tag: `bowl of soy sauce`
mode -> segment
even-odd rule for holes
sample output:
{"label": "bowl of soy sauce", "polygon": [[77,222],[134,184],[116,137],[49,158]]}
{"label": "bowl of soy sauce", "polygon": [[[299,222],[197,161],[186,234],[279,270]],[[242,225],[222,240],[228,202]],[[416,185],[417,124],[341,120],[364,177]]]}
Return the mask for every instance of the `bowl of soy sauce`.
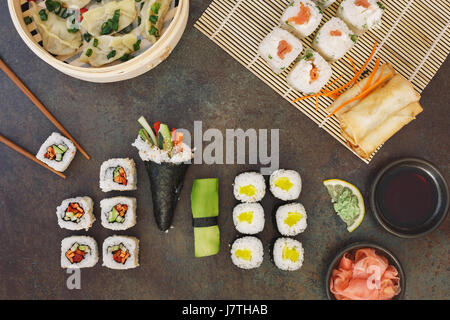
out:
{"label": "bowl of soy sauce", "polygon": [[449,207],[449,190],[446,180],[436,167],[427,161],[415,158],[406,158],[391,163],[380,171],[373,182],[370,194],[370,205],[378,222],[388,231],[397,236],[407,238],[414,238],[422,236],[436,229],[446,218]]}

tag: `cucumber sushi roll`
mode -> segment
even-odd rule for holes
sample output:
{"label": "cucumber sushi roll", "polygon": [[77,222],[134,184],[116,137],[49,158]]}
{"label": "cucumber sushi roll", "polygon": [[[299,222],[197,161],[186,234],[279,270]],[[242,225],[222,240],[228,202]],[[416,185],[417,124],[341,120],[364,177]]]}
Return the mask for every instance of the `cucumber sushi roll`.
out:
{"label": "cucumber sushi roll", "polygon": [[258,268],[262,264],[263,260],[263,254],[264,254],[262,242],[258,238],[250,236],[246,236],[238,239],[233,242],[231,249],[231,258],[233,263],[238,267],[244,269],[251,269]]}
{"label": "cucumber sushi roll", "polygon": [[93,213],[93,201],[90,197],[84,196],[86,197],[79,197],[67,199],[63,200],[60,206],[57,207],[56,212],[58,221],[58,225],[62,228],[70,230],[80,230],[84,229],[87,231],[92,225],[96,219]]}
{"label": "cucumber sushi roll", "polygon": [[102,248],[103,256],[103,266],[112,269],[130,269],[135,268],[139,266],[138,260],[139,250],[139,241],[137,238],[129,236],[121,236],[115,235],[109,237],[104,240]]}
{"label": "cucumber sushi roll", "polygon": [[284,12],[281,17],[281,26],[287,30],[292,32],[300,38],[304,38],[307,37],[315,31],[319,25],[322,19],[323,15],[321,8],[314,2],[310,0],[295,0],[288,6]]}
{"label": "cucumber sushi roll", "polygon": [[103,192],[114,191],[114,190],[119,191],[136,190],[137,178],[135,163],[133,159],[125,158],[115,158],[106,161],[101,165],[100,172],[100,187]]}
{"label": "cucumber sushi roll", "polygon": [[97,243],[92,237],[84,236],[72,236],[63,239],[61,243],[61,268],[82,268],[93,267],[98,261],[98,250]]}
{"label": "cucumber sushi roll", "polygon": [[265,222],[264,211],[263,207],[258,203],[244,203],[236,205],[233,211],[233,221],[237,231],[243,234],[255,234],[260,232],[263,230]]}
{"label": "cucumber sushi roll", "polygon": [[312,43],[313,48],[319,52],[327,61],[335,61],[343,57],[353,46],[356,43],[357,37],[347,26],[343,20],[333,17],[320,28]]}
{"label": "cucumber sushi roll", "polygon": [[136,225],[136,199],[132,197],[120,197],[107,198],[100,201],[101,213],[101,220],[102,226],[108,229],[115,230],[125,230],[132,227]]}
{"label": "cucumber sushi roll", "polygon": [[36,156],[37,159],[43,162],[57,171],[64,172],[68,167],[72,161],[74,157],[76,152],[76,148],[72,141],[66,138],[58,133],[55,132],[50,135],[40,148]]}
{"label": "cucumber sushi roll", "polygon": [[294,36],[289,32],[278,27],[275,27],[263,40],[259,46],[259,54],[268,64],[273,71],[277,74],[282,72],[296,59],[303,49],[302,43]]}
{"label": "cucumber sushi roll", "polygon": [[236,199],[242,202],[257,202],[263,199],[266,191],[266,187],[264,177],[260,173],[254,172],[248,172],[237,175],[234,181],[234,195]]}
{"label": "cucumber sushi roll", "polygon": [[316,0],[317,4],[322,8],[325,9],[332,5],[336,0]]}
{"label": "cucumber sushi roll", "polygon": [[384,12],[385,8],[383,4],[379,1],[375,0],[344,0],[340,5],[337,12],[337,16],[341,18],[355,33],[359,35],[363,33],[368,30],[375,28],[380,27],[382,23],[382,16]]}
{"label": "cucumber sushi roll", "polygon": [[136,139],[132,145],[138,149],[140,158],[143,160],[150,180],[154,216],[158,227],[161,231],[167,232],[171,226],[175,210],[184,182],[184,178],[193,155],[191,148],[183,142],[183,133],[174,129],[170,130],[167,124],[162,123],[158,121],[152,127],[143,116],[137,120],[142,127],[139,131]]}
{"label": "cucumber sushi roll", "polygon": [[307,216],[306,211],[303,205],[299,203],[291,203],[278,207],[276,214],[276,223],[279,231],[282,235],[287,236],[294,236],[300,233],[304,232],[307,226]]}
{"label": "cucumber sushi roll", "polygon": [[305,54],[290,72],[287,77],[288,84],[297,90],[305,94],[314,94],[320,91],[330,79],[332,75],[332,69],[326,60],[318,53],[310,49],[308,49]]}
{"label": "cucumber sushi roll", "polygon": [[271,192],[275,197],[284,201],[294,200],[298,198],[300,194],[302,186],[301,178],[299,173],[293,170],[288,170],[280,169],[273,172],[270,177],[269,181],[270,187]]}
{"label": "cucumber sushi roll", "polygon": [[278,238],[275,242],[273,252],[273,256],[274,262],[277,267],[282,270],[289,271],[294,271],[300,269],[303,263],[304,257],[304,250],[301,243],[299,241],[289,238]]}

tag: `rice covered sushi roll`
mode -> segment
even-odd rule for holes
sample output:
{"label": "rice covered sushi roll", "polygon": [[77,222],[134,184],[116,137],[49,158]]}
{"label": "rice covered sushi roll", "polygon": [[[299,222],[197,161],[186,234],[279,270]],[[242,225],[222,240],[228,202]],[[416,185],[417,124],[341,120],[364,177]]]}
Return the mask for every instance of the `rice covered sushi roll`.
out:
{"label": "rice covered sushi roll", "polygon": [[306,94],[314,94],[320,91],[330,79],[332,75],[332,69],[328,63],[320,54],[309,49],[287,76],[287,80],[288,84],[297,90]]}
{"label": "rice covered sushi roll", "polygon": [[139,250],[139,241],[137,238],[129,236],[121,236],[116,235],[108,237],[104,240],[102,248],[103,256],[103,266],[107,267],[111,269],[128,269],[135,268],[139,266],[138,260]]}
{"label": "rice covered sushi roll", "polygon": [[294,271],[300,269],[303,263],[304,257],[304,250],[301,243],[299,241],[289,238],[278,238],[275,242],[273,252],[273,257],[275,264],[279,269],[287,271]]}
{"label": "rice covered sushi roll", "polygon": [[264,211],[263,207],[258,203],[244,203],[236,205],[233,211],[233,221],[237,231],[243,234],[255,234],[260,232],[263,230],[265,222]]}
{"label": "rice covered sushi roll", "polygon": [[281,26],[301,38],[307,37],[315,31],[319,25],[322,19],[323,15],[321,8],[314,2],[310,0],[295,0],[288,6],[284,12],[281,17]]}
{"label": "rice covered sushi roll", "polygon": [[335,61],[343,57],[353,46],[357,42],[357,37],[347,26],[343,20],[333,17],[320,28],[312,43],[312,47],[316,50],[328,61]]}
{"label": "rice covered sushi roll", "polygon": [[294,36],[289,32],[278,27],[276,27],[262,41],[259,47],[259,53],[263,59],[267,62],[271,69],[277,74],[282,72],[296,59],[303,49],[302,43]]}
{"label": "rice covered sushi roll", "polygon": [[341,18],[355,33],[359,35],[363,33],[368,30],[375,28],[380,27],[382,22],[382,16],[384,12],[385,8],[381,2],[377,0],[344,0],[340,5],[337,12],[337,16]]}
{"label": "rice covered sushi roll", "polygon": [[105,192],[116,190],[117,191],[136,190],[137,178],[135,163],[133,159],[125,158],[115,158],[106,161],[101,165],[100,172],[100,187],[104,193]]}
{"label": "rice covered sushi roll", "polygon": [[322,8],[325,9],[332,5],[336,0],[316,0],[317,4]]}
{"label": "rice covered sushi roll", "polygon": [[238,239],[233,242],[231,249],[231,254],[232,262],[238,267],[244,269],[251,269],[258,268],[262,264],[263,260],[263,254],[264,254],[262,242],[258,238],[250,236],[246,236]]}
{"label": "rice covered sushi roll", "polygon": [[237,200],[244,202],[256,202],[260,201],[264,197],[266,189],[265,181],[263,176],[259,173],[255,172],[247,172],[237,175],[234,181],[234,195]]}
{"label": "rice covered sushi roll", "polygon": [[96,219],[93,213],[93,201],[90,197],[84,196],[86,197],[79,197],[67,199],[63,200],[60,206],[57,207],[56,212],[57,217],[58,221],[58,225],[62,228],[70,230],[80,230],[84,229],[87,231],[92,225]]}
{"label": "rice covered sushi roll", "polygon": [[72,161],[76,153],[76,148],[72,141],[58,133],[54,132],[49,136],[40,148],[36,156],[37,159],[43,162],[57,171],[64,172],[68,167]]}
{"label": "rice covered sushi roll", "polygon": [[136,225],[136,198],[130,197],[120,197],[107,198],[100,201],[101,213],[101,220],[102,226],[108,229],[115,230],[125,230],[132,227]]}
{"label": "rice covered sushi roll", "polygon": [[294,200],[298,198],[300,194],[302,186],[301,178],[299,173],[293,170],[288,170],[280,169],[273,172],[270,177],[269,181],[270,187],[271,192],[275,197],[284,201]]}
{"label": "rice covered sushi roll", "polygon": [[98,251],[97,243],[92,237],[84,236],[72,236],[63,239],[61,243],[61,268],[82,268],[93,267],[98,261],[99,256]]}
{"label": "rice covered sushi roll", "polygon": [[291,203],[278,207],[276,214],[276,221],[277,227],[280,233],[285,236],[293,236],[297,235],[305,230],[307,226],[307,216],[306,211],[303,205],[299,203]]}

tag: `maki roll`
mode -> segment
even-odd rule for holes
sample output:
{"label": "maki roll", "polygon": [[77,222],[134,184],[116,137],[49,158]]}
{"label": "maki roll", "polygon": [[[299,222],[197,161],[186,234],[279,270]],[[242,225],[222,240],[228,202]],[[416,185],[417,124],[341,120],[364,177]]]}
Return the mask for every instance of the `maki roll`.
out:
{"label": "maki roll", "polygon": [[359,35],[370,29],[376,28],[381,26],[383,12],[384,14],[385,7],[380,1],[374,0],[344,0],[340,5],[337,12],[337,16],[341,18],[353,31]]}
{"label": "maki roll", "polygon": [[72,141],[66,138],[58,133],[55,132],[50,135],[40,148],[36,156],[37,159],[43,162],[57,171],[64,172],[68,167],[72,161],[74,157],[76,152],[76,148]]}
{"label": "maki roll", "polygon": [[136,199],[132,197],[115,197],[111,198],[104,199],[100,201],[101,213],[101,220],[102,226],[108,229],[115,230],[124,230],[128,229],[132,227],[136,224]]}
{"label": "maki roll", "polygon": [[282,72],[296,59],[303,49],[302,43],[294,36],[289,32],[278,27],[275,27],[263,40],[259,46],[259,54],[268,64],[273,71],[277,74]]}
{"label": "maki roll", "polygon": [[264,254],[262,242],[258,238],[250,236],[246,236],[238,239],[233,242],[231,249],[231,258],[233,263],[238,267],[244,269],[251,269],[258,268],[262,264],[263,260],[263,254]]}
{"label": "maki roll", "polygon": [[310,49],[308,49],[305,54],[287,76],[287,80],[288,84],[297,90],[306,94],[313,94],[318,92],[322,89],[332,76],[332,70],[329,64],[320,54]]}
{"label": "maki roll", "polygon": [[61,205],[57,207],[56,212],[57,217],[58,221],[58,225],[62,228],[70,230],[80,230],[84,229],[87,231],[92,225],[96,219],[93,213],[93,201],[90,197],[84,196],[86,197],[79,197],[67,199],[62,201]]}
{"label": "maki roll", "polygon": [[92,237],[84,236],[72,236],[63,239],[61,243],[61,268],[80,268],[93,267],[98,261],[98,250],[97,243]]}
{"label": "maki roll", "polygon": [[243,234],[256,234],[262,231],[265,223],[264,210],[260,203],[243,203],[237,205],[233,210],[233,221],[237,231]]}
{"label": "maki roll", "polygon": [[319,25],[323,17],[323,13],[321,9],[317,4],[310,0],[295,0],[288,6],[284,12],[281,17],[281,26],[287,30],[292,32],[300,38],[304,38],[307,37],[315,31]]}
{"label": "maki roll", "polygon": [[319,52],[327,61],[335,61],[343,57],[353,46],[357,42],[357,37],[347,26],[343,20],[333,17],[320,28],[312,43],[313,48]]}
{"label": "maki roll", "polygon": [[183,134],[174,129],[171,131],[167,125],[157,121],[152,128],[143,116],[138,121],[142,127],[139,131],[137,138],[132,145],[136,147],[139,151],[139,155],[144,162],[150,179],[150,184],[155,218],[158,228],[163,231],[167,231],[171,226],[174,213],[179,196],[182,188],[185,175],[188,168],[188,162],[192,159],[193,155],[190,147],[183,142]]}
{"label": "maki roll", "polygon": [[105,161],[101,166],[100,173],[100,187],[103,192],[114,191],[121,191],[136,190],[137,176],[135,164],[133,159],[125,158],[116,158]]}
{"label": "maki roll", "polygon": [[277,267],[282,270],[289,271],[294,271],[300,269],[303,263],[304,257],[304,251],[302,245],[299,241],[289,238],[278,238],[275,242],[273,252],[273,256],[274,262]]}
{"label": "maki roll", "polygon": [[264,177],[260,173],[254,172],[248,172],[237,175],[235,179],[233,188],[234,190],[234,195],[236,199],[242,202],[257,202],[263,199],[266,191],[266,187]]}
{"label": "maki roll", "polygon": [[276,223],[279,231],[282,235],[287,236],[294,236],[300,233],[304,232],[307,226],[307,218],[306,211],[302,204],[298,203],[292,203],[281,206],[277,209],[276,216]]}
{"label": "maki roll", "polygon": [[324,9],[325,9],[332,5],[336,0],[318,0],[316,1],[319,6]]}
{"label": "maki roll", "polygon": [[294,200],[298,198],[300,194],[302,186],[302,182],[299,173],[293,170],[288,170],[280,169],[273,172],[270,177],[269,181],[270,187],[271,192],[275,197],[284,201]]}
{"label": "maki roll", "polygon": [[139,241],[137,238],[129,236],[121,236],[115,235],[109,237],[104,240],[102,248],[103,256],[103,266],[112,269],[130,269],[135,268],[139,266],[138,260],[139,250]]}

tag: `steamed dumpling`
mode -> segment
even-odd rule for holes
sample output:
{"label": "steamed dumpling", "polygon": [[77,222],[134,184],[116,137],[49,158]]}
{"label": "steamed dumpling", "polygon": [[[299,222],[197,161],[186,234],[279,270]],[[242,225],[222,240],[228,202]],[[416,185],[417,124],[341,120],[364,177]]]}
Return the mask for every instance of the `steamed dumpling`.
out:
{"label": "steamed dumpling", "polygon": [[61,1],[66,7],[71,8],[82,8],[89,4],[91,0],[63,0]]}
{"label": "steamed dumpling", "polygon": [[85,43],[82,53],[78,61],[84,62],[96,67],[112,62],[134,51],[135,51],[135,45],[138,41],[137,36],[131,33],[121,36],[114,36],[106,35],[92,38],[89,42]]}
{"label": "steamed dumpling", "polygon": [[[112,1],[98,7],[92,8],[83,14],[83,18],[81,25],[89,34],[96,36],[112,34],[120,31],[135,21],[137,16],[137,12],[135,4],[135,0],[123,0],[119,1]],[[118,13],[118,19],[117,26],[112,28],[110,27],[114,24],[115,13]]]}
{"label": "steamed dumpling", "polygon": [[164,22],[165,15],[166,15],[170,7],[172,0],[146,0],[145,4],[140,13],[141,17],[142,29],[142,36],[154,44],[160,36]]}
{"label": "steamed dumpling", "polygon": [[[51,53],[57,55],[71,55],[76,53],[82,43],[82,36],[80,31],[70,32],[68,30],[67,20],[60,17],[52,12],[50,12],[38,6],[33,2],[31,2],[31,10],[33,19],[42,38],[44,48]],[[42,20],[39,13],[40,10],[45,10],[47,17],[45,21]]]}

